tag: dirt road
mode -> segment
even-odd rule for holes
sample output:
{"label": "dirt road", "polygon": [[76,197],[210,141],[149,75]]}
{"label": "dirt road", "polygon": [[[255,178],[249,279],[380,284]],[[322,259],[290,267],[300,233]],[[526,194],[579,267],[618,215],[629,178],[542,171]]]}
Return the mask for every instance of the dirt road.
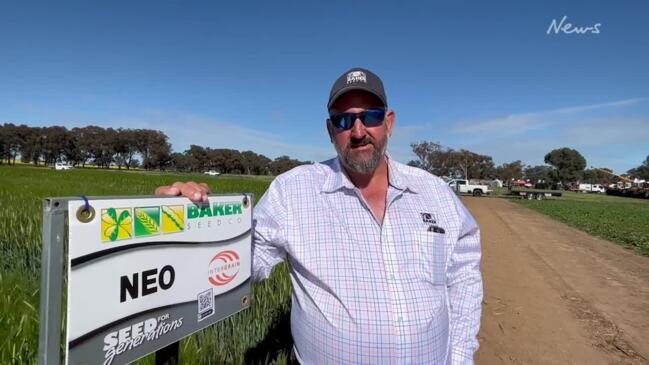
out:
{"label": "dirt road", "polygon": [[484,294],[482,325],[479,337],[481,346],[476,359],[477,364],[649,364],[649,259],[606,241],[591,236],[501,198],[469,198],[462,199],[480,224],[482,235]]}

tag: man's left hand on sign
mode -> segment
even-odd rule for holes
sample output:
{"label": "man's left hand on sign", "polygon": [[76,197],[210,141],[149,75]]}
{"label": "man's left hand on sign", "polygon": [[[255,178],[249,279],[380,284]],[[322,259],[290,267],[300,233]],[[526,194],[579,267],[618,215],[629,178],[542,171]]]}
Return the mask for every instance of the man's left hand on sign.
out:
{"label": "man's left hand on sign", "polygon": [[184,196],[196,203],[203,202],[207,202],[210,189],[206,183],[198,183],[191,181],[187,182],[176,182],[168,186],[160,186],[155,189],[155,195],[160,196]]}

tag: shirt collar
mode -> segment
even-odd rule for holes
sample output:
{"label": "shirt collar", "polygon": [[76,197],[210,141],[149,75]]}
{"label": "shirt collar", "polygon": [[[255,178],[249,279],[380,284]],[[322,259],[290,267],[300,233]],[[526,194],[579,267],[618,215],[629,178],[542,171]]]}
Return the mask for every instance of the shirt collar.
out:
{"label": "shirt collar", "polygon": [[350,189],[354,189],[354,185],[349,179],[347,175],[344,171],[338,157],[332,159],[329,165],[330,169],[327,173],[325,180],[325,182],[322,187],[322,192],[328,193],[336,191],[342,188]]}
{"label": "shirt collar", "polygon": [[[330,169],[323,185],[321,191],[327,193],[336,191],[342,188],[353,190],[355,186],[350,180],[342,167],[339,157],[337,157],[331,160]],[[404,191],[408,190],[413,193],[417,193],[412,183],[400,170],[396,163],[386,151],[385,155],[388,165],[388,171],[389,185],[399,190]]]}

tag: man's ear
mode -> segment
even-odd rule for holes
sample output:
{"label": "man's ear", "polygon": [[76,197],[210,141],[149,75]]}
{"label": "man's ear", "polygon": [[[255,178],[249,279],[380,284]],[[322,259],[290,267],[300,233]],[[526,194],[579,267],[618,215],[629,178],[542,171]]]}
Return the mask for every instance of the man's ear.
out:
{"label": "man's ear", "polygon": [[386,119],[387,133],[389,137],[392,135],[393,128],[396,116],[394,111],[393,110],[389,110],[386,114]]}

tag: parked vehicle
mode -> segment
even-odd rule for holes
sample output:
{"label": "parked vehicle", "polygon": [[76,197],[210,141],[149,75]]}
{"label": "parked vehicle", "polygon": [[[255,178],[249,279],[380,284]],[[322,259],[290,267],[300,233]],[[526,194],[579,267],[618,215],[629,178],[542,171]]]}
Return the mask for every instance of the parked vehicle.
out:
{"label": "parked vehicle", "polygon": [[543,200],[547,198],[556,197],[561,197],[563,193],[556,191],[544,191],[523,189],[519,190],[520,189],[515,189],[509,188],[509,194],[520,197],[521,199],[536,200]]}
{"label": "parked vehicle", "polygon": [[529,188],[533,187],[533,184],[528,180],[519,179],[517,180],[512,180],[511,185],[511,186],[516,187],[524,187]]}
{"label": "parked vehicle", "polygon": [[599,184],[579,184],[577,189],[579,192],[588,193],[606,193],[606,189],[603,185]]}
{"label": "parked vehicle", "polygon": [[219,176],[220,174],[220,173],[214,170],[208,170],[210,171],[206,171],[203,173],[211,176]]}
{"label": "parked vehicle", "polygon": [[490,190],[488,185],[478,185],[470,184],[467,180],[461,179],[453,179],[448,182],[449,186],[450,186],[456,191],[462,194],[470,194],[474,196],[481,196],[486,194],[490,194],[492,191]]}
{"label": "parked vehicle", "polygon": [[601,170],[611,175],[620,180],[615,183],[610,184],[606,190],[607,195],[621,196],[625,197],[649,199],[649,184],[646,180],[632,179],[611,173],[605,170]]}
{"label": "parked vehicle", "polygon": [[69,170],[73,168],[73,166],[66,163],[61,163],[57,162],[56,164],[55,162],[54,169],[57,170]]}
{"label": "parked vehicle", "polygon": [[602,194],[606,193],[606,188],[604,185],[598,184],[594,184],[592,187],[592,191],[599,193],[603,193]]}

